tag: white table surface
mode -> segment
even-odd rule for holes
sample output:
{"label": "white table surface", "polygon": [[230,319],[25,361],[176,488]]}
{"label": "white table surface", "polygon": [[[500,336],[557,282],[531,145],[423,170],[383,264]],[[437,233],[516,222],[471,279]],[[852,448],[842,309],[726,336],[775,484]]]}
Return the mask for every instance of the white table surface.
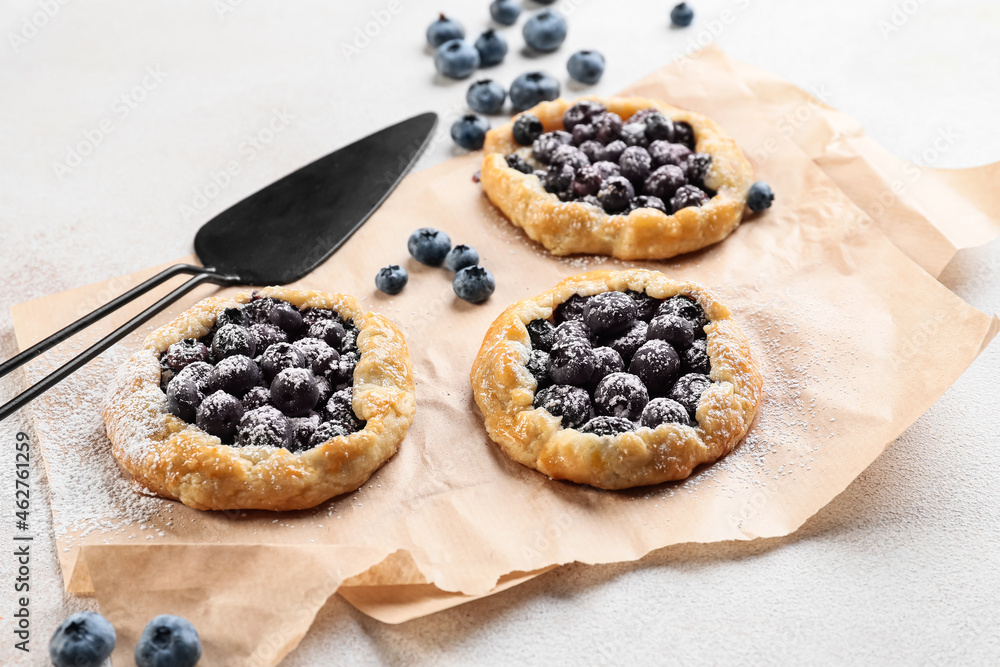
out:
{"label": "white table surface", "polygon": [[[423,46],[424,27],[442,8],[462,21],[473,36],[488,25],[487,0],[375,0],[285,3],[245,0],[151,2],[6,0],[0,17],[0,358],[16,352],[9,305],[130,272],[186,254],[195,231],[207,218],[309,159],[411,113],[432,109],[451,119],[461,111],[467,82],[440,81]],[[987,350],[945,396],[840,496],[789,538],[666,548],[634,564],[564,567],[507,592],[400,626],[384,625],[360,614],[338,597],[331,599],[287,665],[406,663],[740,663],[991,664],[1000,659],[1000,408],[1000,345]],[[931,165],[962,168],[1000,159],[995,127],[1000,101],[1000,6],[996,2],[707,0],[695,2],[696,23],[685,31],[668,27],[669,1],[561,0],[571,10],[569,39],[557,54],[531,59],[522,54],[519,28],[503,29],[512,47],[504,65],[484,73],[506,84],[526,69],[543,68],[565,80],[565,59],[577,48],[598,48],[609,60],[606,75],[593,92],[610,93],[700,43],[715,40],[731,55],[828,94],[828,102],[859,118],[872,136],[903,158],[918,155],[944,130],[958,137]],[[65,599],[49,529],[41,465],[34,467],[32,593],[33,651],[28,661],[11,649],[14,560],[9,554],[14,437],[31,425],[19,414],[0,426],[0,663],[45,664],[48,636],[67,612],[93,606],[93,600]],[[1000,311],[1000,242],[960,253],[941,280],[987,313]],[[232,158],[243,162],[242,174],[194,216],[182,213],[213,172]],[[112,130],[83,162],[59,179],[53,165],[104,118],[112,118]],[[295,116],[251,161],[239,150],[243,138],[262,129],[281,108]],[[343,49],[378,11],[399,8],[363,49],[348,60]],[[115,100],[141,84],[149,67],[164,73],[125,114]],[[429,166],[454,155],[445,124],[419,167]],[[0,382],[0,401],[13,395],[23,381],[19,374]]]}

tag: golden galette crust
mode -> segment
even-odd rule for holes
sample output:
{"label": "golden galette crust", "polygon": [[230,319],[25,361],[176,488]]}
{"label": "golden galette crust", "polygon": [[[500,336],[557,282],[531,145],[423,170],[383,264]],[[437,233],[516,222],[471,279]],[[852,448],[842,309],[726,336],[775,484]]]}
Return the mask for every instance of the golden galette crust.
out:
{"label": "golden galette crust", "polygon": [[[563,479],[607,489],[621,489],[686,478],[697,465],[714,461],[728,452],[744,437],[756,413],[762,392],[762,378],[749,342],[733,320],[730,312],[711,292],[695,283],[671,280],[659,272],[638,269],[617,272],[597,271],[572,276],[540,295],[517,302],[500,315],[488,331],[470,373],[474,397],[484,417],[487,432],[511,459],[556,479]],[[660,300],[682,293],[698,301],[710,322],[705,328],[713,383],[703,394],[696,410],[696,427],[665,423],[654,430],[645,427],[613,436],[602,436],[560,427],[561,419],[533,406],[536,382],[525,366],[532,347],[525,324],[535,319],[551,317],[554,308],[574,294],[587,296],[607,291],[641,290]]]}
{"label": "golden galette crust", "polygon": [[[653,100],[641,98],[591,98],[626,119],[640,110],[656,107],[673,120],[689,122],[695,133],[697,151],[711,155],[712,161],[704,182],[718,193],[702,206],[685,208],[672,215],[648,208],[637,209],[625,215],[609,215],[599,208],[582,202],[562,202],[553,194],[546,192],[538,178],[510,168],[504,159],[505,155],[516,152],[530,161],[531,147],[520,147],[512,137],[513,121],[487,132],[480,180],[487,196],[511,222],[524,229],[529,237],[539,242],[555,255],[578,253],[609,255],[628,260],[661,259],[696,250],[724,239],[740,224],[753,174],[753,168],[737,144],[712,121],[702,115]],[[527,111],[540,119],[546,132],[562,129],[564,112],[575,102],[559,99],[542,103]]]}
{"label": "golden galette crust", "polygon": [[307,451],[292,453],[281,447],[234,447],[167,412],[165,393],[160,388],[159,356],[170,345],[185,338],[199,338],[208,332],[222,309],[248,303],[252,294],[246,291],[231,298],[212,297],[204,300],[148,336],[140,348],[118,372],[105,397],[102,413],[115,457],[140,483],[158,495],[176,499],[196,509],[247,509],[290,510],[310,508],[330,498],[357,488],[394,454],[415,414],[415,397],[411,363],[405,340],[395,325],[382,315],[364,311],[355,298],[345,295],[270,287],[259,293],[300,306],[332,309],[358,327],[357,345],[360,353],[353,380],[353,410],[366,424],[361,431],[337,437]]}

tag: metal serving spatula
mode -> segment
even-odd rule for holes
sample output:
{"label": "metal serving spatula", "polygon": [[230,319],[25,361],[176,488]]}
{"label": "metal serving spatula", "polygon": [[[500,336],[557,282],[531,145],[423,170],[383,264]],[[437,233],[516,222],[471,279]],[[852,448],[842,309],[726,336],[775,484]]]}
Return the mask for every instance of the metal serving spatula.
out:
{"label": "metal serving spatula", "polygon": [[195,236],[194,248],[204,266],[174,265],[0,365],[0,378],[114,311],[176,275],[186,274],[192,277],[133,318],[0,408],[0,421],[41,395],[198,285],[206,282],[221,285],[283,285],[302,278],[329,257],[364,223],[394,189],[424,148],[437,122],[437,115],[427,112],[380,131],[306,165],[227,209],[204,225]]}

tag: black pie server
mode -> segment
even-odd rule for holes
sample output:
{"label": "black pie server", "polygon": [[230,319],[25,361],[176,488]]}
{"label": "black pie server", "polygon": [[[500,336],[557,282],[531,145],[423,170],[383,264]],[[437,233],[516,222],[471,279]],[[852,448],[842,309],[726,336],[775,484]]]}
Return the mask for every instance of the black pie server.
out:
{"label": "black pie server", "polygon": [[365,222],[395,188],[427,144],[437,122],[437,114],[425,113],[384,129],[310,163],[243,200],[207,222],[196,234],[194,248],[203,266],[174,265],[0,365],[0,378],[174,276],[182,274],[193,276],[145,310],[0,408],[0,422],[96,357],[199,284],[210,283],[221,285],[284,285],[300,279],[326,260]]}

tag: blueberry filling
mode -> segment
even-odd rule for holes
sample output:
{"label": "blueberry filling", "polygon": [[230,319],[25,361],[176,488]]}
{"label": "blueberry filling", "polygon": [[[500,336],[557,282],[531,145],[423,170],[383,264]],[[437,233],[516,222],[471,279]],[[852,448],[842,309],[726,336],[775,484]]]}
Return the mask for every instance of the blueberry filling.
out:
{"label": "blueberry filling", "polygon": [[641,291],[608,291],[591,296],[574,295],[554,309],[553,321],[538,318],[525,324],[532,349],[524,365],[536,382],[534,405],[561,419],[561,426],[599,435],[611,436],[645,427],[653,429],[665,424],[697,426],[696,411],[703,392],[712,384],[705,328],[709,321],[700,305],[690,297],[681,295],[659,300]]}
{"label": "blueberry filling", "polygon": [[624,214],[640,208],[654,209],[670,215],[688,207],[700,207],[716,194],[703,183],[711,165],[711,155],[696,152],[696,138],[692,125],[683,121],[673,121],[657,109],[645,109],[624,120],[594,100],[582,100],[568,108],[563,117],[564,130],[544,132],[536,117],[526,114],[518,118],[514,125],[514,138],[519,145],[531,147],[531,157],[546,168],[534,172],[529,161],[517,154],[506,155],[507,165],[525,174],[536,173],[547,191],[563,201],[575,201],[593,204],[612,214]]}
{"label": "blueberry filling", "polygon": [[[353,374],[360,356],[357,347],[358,328],[329,309],[310,308],[300,309],[289,303],[256,295],[245,306],[223,309],[210,331],[200,339],[186,339],[170,345],[160,358],[161,382],[169,412],[209,433],[228,445],[285,447],[291,451],[305,451],[339,435],[348,435],[365,427],[365,422],[357,418],[352,407]],[[547,360],[540,368],[547,372]]]}

